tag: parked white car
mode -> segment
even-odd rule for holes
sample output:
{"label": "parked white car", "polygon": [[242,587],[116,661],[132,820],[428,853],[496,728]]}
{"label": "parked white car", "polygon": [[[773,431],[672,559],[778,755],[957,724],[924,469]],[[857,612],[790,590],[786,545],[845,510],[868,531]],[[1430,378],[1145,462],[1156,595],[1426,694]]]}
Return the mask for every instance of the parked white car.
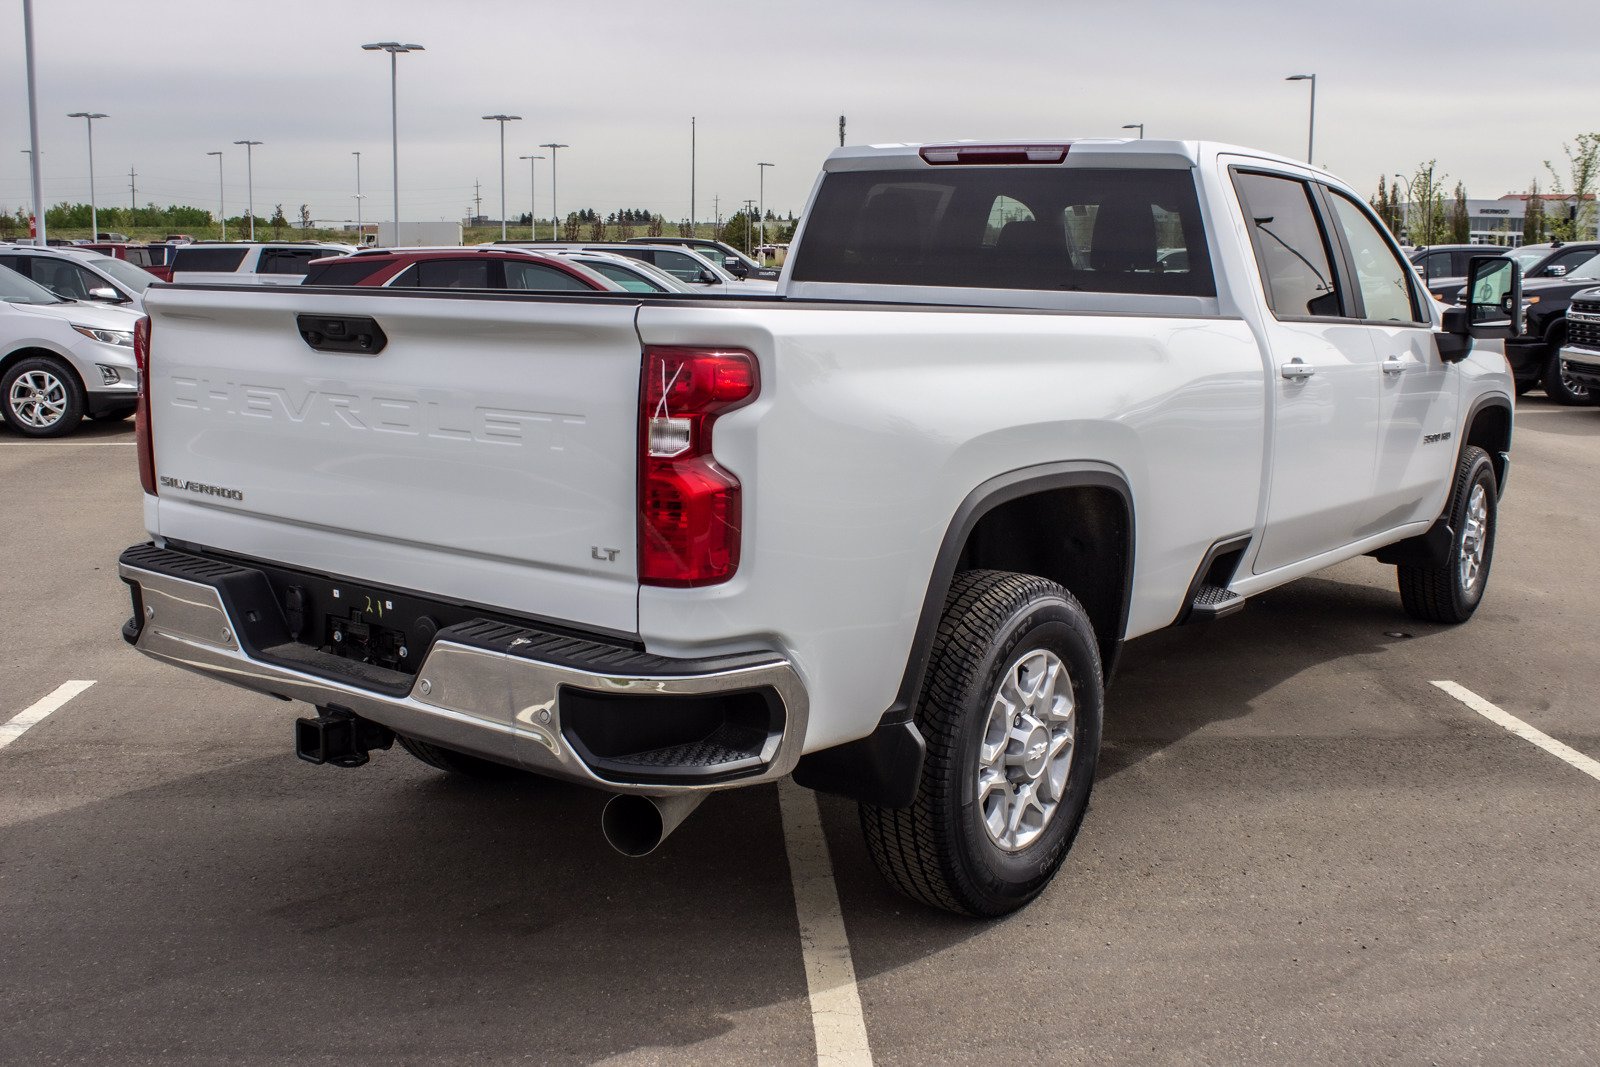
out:
{"label": "parked white car", "polygon": [[353,247],[343,245],[303,243],[208,243],[186,245],[175,252],[172,264],[173,282],[278,285],[299,285],[313,260],[350,254]]}
{"label": "parked white car", "polygon": [[84,416],[102,420],[122,419],[135,412],[137,379],[133,349],[133,329],[140,316],[124,307],[63,299],[8,268],[0,267],[0,394],[4,399],[4,419],[16,432],[33,437],[52,437],[70,433]]}
{"label": "parked white car", "polygon": [[92,301],[125,306],[132,310],[142,312],[144,291],[159,278],[138,265],[100,253],[72,248],[5,245],[0,247],[0,265],[11,269],[62,298],[80,301]]}

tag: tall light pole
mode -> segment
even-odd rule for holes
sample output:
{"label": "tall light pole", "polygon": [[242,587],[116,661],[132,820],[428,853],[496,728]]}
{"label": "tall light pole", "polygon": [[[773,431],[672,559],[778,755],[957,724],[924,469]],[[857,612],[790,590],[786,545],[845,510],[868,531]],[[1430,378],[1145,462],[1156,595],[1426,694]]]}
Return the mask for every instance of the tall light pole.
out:
{"label": "tall light pole", "polygon": [[499,124],[500,142],[500,189],[501,241],[507,240],[505,158],[505,126],[508,121],[520,121],[522,116],[505,114],[483,115],[485,121],[495,121]]}
{"label": "tall light pole", "polygon": [[94,177],[93,146],[92,129],[94,120],[108,117],[105,113],[79,112],[67,114],[71,118],[82,118],[86,120],[88,139],[89,173],[91,210],[91,241],[99,241],[99,236]]}
{"label": "tall light pole", "polygon": [[1141,123],[1124,124],[1121,128],[1125,130],[1134,129],[1138,129],[1138,139],[1144,139],[1144,124]]}
{"label": "tall light pole", "polygon": [[1290,75],[1284,80],[1291,81],[1310,81],[1310,94],[1307,159],[1308,164],[1314,165],[1314,140],[1316,93],[1316,73]]}
{"label": "tall light pole", "polygon": [[[1399,173],[1392,175],[1398,180],[1405,183],[1407,200],[1401,202],[1401,218],[1400,222],[1402,231],[1408,230],[1407,226],[1409,209],[1409,202],[1411,197],[1410,182]],[[1405,236],[1409,239],[1409,233],[1405,232]]]}
{"label": "tall light pole", "polygon": [[690,202],[690,237],[695,236],[696,192],[696,117],[691,116],[691,179]]}
{"label": "tall light pole", "polygon": [[397,245],[400,241],[400,213],[398,189],[398,132],[397,109],[397,55],[424,50],[424,46],[414,43],[403,44],[398,42],[389,41],[362,45],[362,49],[369,51],[386,51],[391,57],[391,115],[392,139],[394,218],[395,232],[393,240]]}
{"label": "tall light pole", "polygon": [[530,164],[530,240],[537,240],[535,219],[536,215],[536,175],[535,171],[536,161],[546,158],[542,155],[527,155],[517,157],[521,160],[527,160]]}
{"label": "tall light pole", "polygon": [[559,220],[557,208],[557,150],[571,146],[563,143],[546,143],[538,146],[550,149],[550,160],[552,164],[552,235],[554,240],[559,240]]}
{"label": "tall light pole", "polygon": [[247,149],[247,213],[249,217],[249,240],[254,243],[253,184],[253,168],[252,153],[253,147],[265,143],[260,141],[246,140],[232,142],[236,145],[244,145]]}
{"label": "tall light pole", "polygon": [[776,165],[769,162],[760,162],[757,167],[760,178],[758,189],[759,196],[758,213],[760,238],[757,253],[762,263],[765,263],[764,253],[760,250],[765,247],[764,232],[764,178],[765,170]]}
{"label": "tall light pole", "polygon": [[225,190],[223,174],[223,151],[212,151],[205,154],[217,157],[219,168],[219,217],[221,225],[221,240],[226,241]]}
{"label": "tall light pole", "polygon": [[364,246],[364,231],[362,215],[362,203],[364,196],[361,191],[361,151],[351,151],[355,158],[356,172],[356,190],[354,197],[356,201],[358,245]]}
{"label": "tall light pole", "polygon": [[42,192],[41,155],[38,123],[33,40],[32,0],[23,0],[24,41],[30,141],[30,178],[35,220],[35,244],[46,245],[46,219]]}

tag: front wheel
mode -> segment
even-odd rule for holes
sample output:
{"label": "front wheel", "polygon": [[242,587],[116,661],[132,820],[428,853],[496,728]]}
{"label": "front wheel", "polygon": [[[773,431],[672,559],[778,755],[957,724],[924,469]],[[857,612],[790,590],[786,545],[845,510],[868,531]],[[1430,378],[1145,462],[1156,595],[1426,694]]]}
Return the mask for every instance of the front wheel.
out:
{"label": "front wheel", "polygon": [[1494,549],[1497,514],[1497,480],[1491,460],[1484,449],[1471,445],[1463,451],[1454,480],[1447,521],[1454,534],[1449,559],[1438,567],[1402,565],[1397,568],[1399,589],[1405,611],[1413,617],[1425,621],[1455,624],[1469,620],[1481,601],[1487,582]]}
{"label": "front wheel", "polygon": [[0,391],[4,397],[4,415],[7,422],[17,432],[30,437],[56,437],[72,432],[84,415],[85,405],[82,389],[72,368],[52,355],[23,358],[11,366],[0,381]]}
{"label": "front wheel", "polygon": [[1558,404],[1566,406],[1579,406],[1593,404],[1596,399],[1591,390],[1571,379],[1561,368],[1559,345],[1552,345],[1540,383],[1548,397]]}
{"label": "front wheel", "polygon": [[886,879],[904,894],[929,905],[967,915],[993,917],[1019,909],[1043,891],[1063,862],[1087,809],[1100,744],[1104,691],[1098,647],[1089,618],[1075,598],[1058,584],[1032,575],[983,570],[959,573],[949,592],[914,719],[928,746],[914,804],[902,809],[862,804],[860,814],[869,853]]}

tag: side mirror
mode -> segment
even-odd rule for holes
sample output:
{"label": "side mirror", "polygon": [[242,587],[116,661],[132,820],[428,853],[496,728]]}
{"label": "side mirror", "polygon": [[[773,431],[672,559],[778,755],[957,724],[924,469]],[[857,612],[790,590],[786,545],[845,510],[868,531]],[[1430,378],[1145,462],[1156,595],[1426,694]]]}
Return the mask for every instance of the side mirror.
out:
{"label": "side mirror", "polygon": [[1545,269],[1545,274],[1552,277],[1564,277],[1568,272],[1568,267],[1560,264],[1554,264]]}
{"label": "side mirror", "polygon": [[724,257],[724,267],[736,277],[742,280],[747,278],[749,272],[747,267],[742,263],[732,257]]}
{"label": "side mirror", "polygon": [[1470,263],[1467,281],[1463,291],[1464,303],[1447,309],[1443,316],[1444,335],[1440,335],[1438,348],[1442,358],[1449,362],[1459,362],[1470,352],[1470,339],[1513,339],[1524,333],[1524,306],[1522,300],[1521,269],[1514,261],[1499,257],[1474,257]]}
{"label": "side mirror", "polygon": [[702,269],[698,275],[697,281],[701,284],[715,284],[718,280],[712,272]]}
{"label": "side mirror", "polygon": [[96,287],[88,290],[87,296],[92,300],[106,302],[122,302],[122,297],[116,290],[110,287]]}

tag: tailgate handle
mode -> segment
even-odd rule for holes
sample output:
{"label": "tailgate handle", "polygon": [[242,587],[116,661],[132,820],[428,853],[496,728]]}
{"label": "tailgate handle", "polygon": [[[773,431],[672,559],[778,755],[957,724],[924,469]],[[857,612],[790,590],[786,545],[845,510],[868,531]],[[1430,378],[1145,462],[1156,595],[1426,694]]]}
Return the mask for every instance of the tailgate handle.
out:
{"label": "tailgate handle", "polygon": [[362,316],[327,316],[302,314],[297,317],[297,327],[302,338],[309,347],[320,352],[373,355],[383,351],[388,339],[374,319]]}

